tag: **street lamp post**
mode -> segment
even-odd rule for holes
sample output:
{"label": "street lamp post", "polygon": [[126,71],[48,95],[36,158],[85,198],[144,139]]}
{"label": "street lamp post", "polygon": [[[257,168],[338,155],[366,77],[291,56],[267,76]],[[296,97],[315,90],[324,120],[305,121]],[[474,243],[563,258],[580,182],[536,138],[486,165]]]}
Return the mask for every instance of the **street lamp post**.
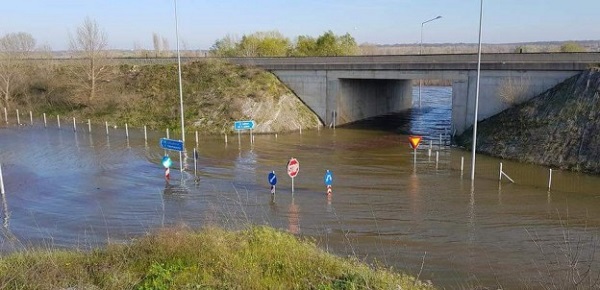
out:
{"label": "street lamp post", "polygon": [[471,176],[471,180],[474,181],[475,173],[476,143],[477,131],[478,109],[478,103],[480,87],[480,78],[481,58],[481,54],[482,46],[481,42],[482,34],[482,27],[483,5],[483,0],[480,0],[480,18],[479,29],[478,52],[477,74],[476,87],[476,92],[474,114],[473,134],[472,147],[472,157]]}
{"label": "street lamp post", "polygon": [[[184,150],[185,152],[185,136],[184,113],[183,103],[182,82],[182,77],[181,62],[179,46],[178,28],[177,9],[177,2],[178,1],[174,0],[174,11],[175,15],[176,33],[176,46],[178,65],[178,71],[179,89],[181,121],[181,136]],[[180,166],[180,170],[183,172],[184,169],[183,164],[182,152],[180,150],[179,154]]]}
{"label": "street lamp post", "polygon": [[178,28],[177,11],[177,2],[178,1],[174,0],[175,13],[176,35],[176,46],[178,65],[178,69],[179,91],[180,102],[181,124],[181,137],[184,144],[185,144],[185,136],[184,113],[183,102],[182,83],[182,79],[181,62],[179,46]]}
{"label": "street lamp post", "polygon": [[[423,54],[422,53],[423,37],[423,30],[424,24],[438,19],[442,18],[442,16],[437,16],[437,17],[427,20],[421,23],[420,45],[419,50],[419,55]],[[418,93],[419,101],[419,109],[421,106],[421,95],[422,79],[419,79],[419,95]]]}

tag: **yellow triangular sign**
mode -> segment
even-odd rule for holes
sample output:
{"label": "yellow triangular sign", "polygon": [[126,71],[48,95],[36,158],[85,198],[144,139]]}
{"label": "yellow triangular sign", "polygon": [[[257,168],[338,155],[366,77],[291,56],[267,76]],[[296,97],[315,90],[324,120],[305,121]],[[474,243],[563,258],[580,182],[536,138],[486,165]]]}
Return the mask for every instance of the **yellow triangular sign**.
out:
{"label": "yellow triangular sign", "polygon": [[422,139],[422,136],[409,136],[409,142],[411,146],[413,149],[417,149]]}

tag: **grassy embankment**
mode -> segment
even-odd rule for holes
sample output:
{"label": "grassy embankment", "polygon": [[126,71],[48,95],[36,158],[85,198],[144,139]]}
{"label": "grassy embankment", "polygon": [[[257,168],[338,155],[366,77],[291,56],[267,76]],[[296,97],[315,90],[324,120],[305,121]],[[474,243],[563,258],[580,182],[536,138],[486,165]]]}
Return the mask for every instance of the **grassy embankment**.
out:
{"label": "grassy embankment", "polygon": [[[180,126],[178,73],[176,64],[133,65],[125,64],[116,64],[106,65],[97,84],[97,93],[93,99],[87,100],[89,89],[81,75],[85,73],[75,64],[47,64],[42,64],[43,74],[27,74],[29,78],[24,81],[23,93],[18,96],[12,106],[23,111],[32,110],[39,117],[43,112],[52,115],[60,115],[68,118],[75,117],[79,120],[91,119],[92,123],[102,124],[107,121],[111,124],[122,126],[127,123],[132,127],[142,127],[146,125],[152,129],[160,129],[169,128],[175,132]],[[296,130],[302,128],[316,127],[319,123],[315,115],[286,87],[273,75],[262,70],[229,64],[219,61],[203,61],[184,64],[182,68],[183,93],[186,127],[204,134],[220,134],[232,131],[233,120],[254,119],[258,124],[257,132],[276,132]],[[31,71],[40,70],[40,65],[30,67]]]}
{"label": "grassy embankment", "polygon": [[377,267],[371,267],[354,259],[343,259],[323,252],[311,241],[298,239],[291,235],[266,227],[253,227],[240,231],[228,231],[217,228],[209,228],[196,232],[181,228],[164,230],[124,245],[111,244],[105,249],[98,249],[90,252],[55,250],[31,250],[0,257],[0,288],[5,289],[433,289],[432,285],[423,283],[410,276]]}

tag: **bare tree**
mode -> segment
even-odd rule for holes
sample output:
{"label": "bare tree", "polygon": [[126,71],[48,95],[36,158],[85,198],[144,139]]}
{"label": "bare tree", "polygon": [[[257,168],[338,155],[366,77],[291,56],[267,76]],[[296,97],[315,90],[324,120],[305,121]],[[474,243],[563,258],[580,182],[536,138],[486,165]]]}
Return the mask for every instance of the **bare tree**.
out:
{"label": "bare tree", "polygon": [[32,35],[28,33],[20,32],[18,33],[10,33],[0,38],[0,92],[4,98],[2,98],[5,107],[9,107],[13,92],[18,82],[22,78],[25,73],[23,66],[25,57],[26,59],[35,48],[36,42]]}
{"label": "bare tree", "polygon": [[101,77],[106,68],[104,61],[106,60],[106,56],[107,38],[105,33],[99,26],[96,21],[88,17],[87,16],[82,25],[77,28],[75,37],[70,36],[70,47],[72,51],[87,60],[87,65],[84,65],[85,69],[85,73],[84,73],[89,92],[87,103],[90,104],[95,98],[97,88],[96,86],[97,82]]}
{"label": "bare tree", "polygon": [[169,47],[169,43],[167,38],[163,37],[162,38],[162,47],[164,51],[165,51],[167,55],[168,54],[170,49]]}
{"label": "bare tree", "polygon": [[155,53],[155,56],[158,57],[162,50],[162,43],[161,38],[157,33],[153,33],[153,45]]}

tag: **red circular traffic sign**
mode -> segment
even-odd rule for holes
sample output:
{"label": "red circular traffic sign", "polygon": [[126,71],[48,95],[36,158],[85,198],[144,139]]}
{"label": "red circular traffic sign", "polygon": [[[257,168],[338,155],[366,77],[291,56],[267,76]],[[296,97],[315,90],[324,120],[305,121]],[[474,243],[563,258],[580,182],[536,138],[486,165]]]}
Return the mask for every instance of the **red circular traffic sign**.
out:
{"label": "red circular traffic sign", "polygon": [[293,158],[291,158],[287,166],[287,171],[288,175],[292,178],[296,177],[299,171],[299,163],[297,159]]}

